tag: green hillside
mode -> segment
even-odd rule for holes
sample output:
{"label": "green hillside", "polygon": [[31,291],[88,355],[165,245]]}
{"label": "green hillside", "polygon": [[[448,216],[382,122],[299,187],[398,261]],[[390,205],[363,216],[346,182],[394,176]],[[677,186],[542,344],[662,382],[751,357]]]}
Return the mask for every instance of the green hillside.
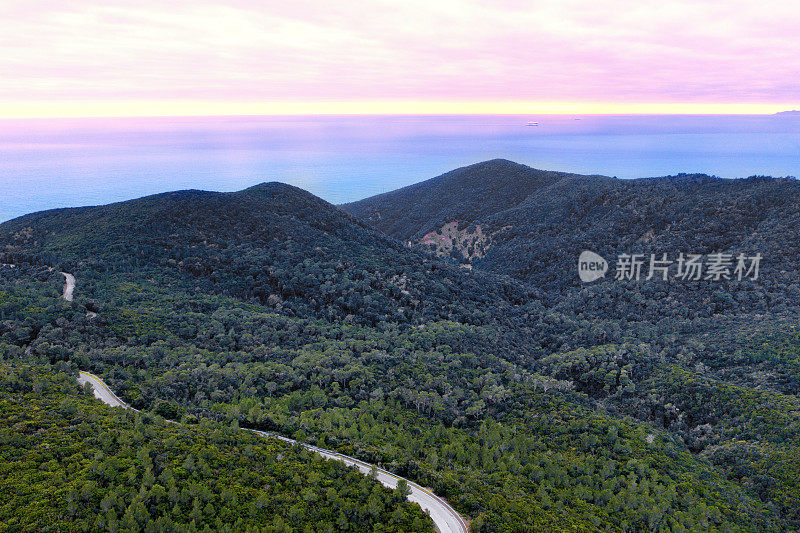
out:
{"label": "green hillside", "polygon": [[[532,214],[531,199],[552,197],[536,234],[551,243],[572,241],[575,228],[562,210],[578,209],[582,192],[565,181],[587,182],[586,188],[619,187],[617,180],[538,172],[500,160],[483,165],[484,176],[452,194],[458,201],[440,201],[436,221],[408,220],[409,235],[387,234],[295,187],[268,183],[236,193],[174,192],[108,206],[39,212],[0,225],[0,261],[16,267],[0,267],[0,351],[10,364],[58,365],[97,372],[131,405],[163,417],[272,430],[377,463],[432,489],[473,521],[471,531],[783,530],[800,526],[798,468],[795,340],[790,326],[795,307],[785,286],[753,285],[734,294],[764,297],[767,307],[742,299],[751,308],[670,316],[656,310],[664,296],[620,284],[598,311],[585,288],[536,282],[503,267],[499,259],[523,241],[511,228],[508,240],[493,240],[472,270],[397,240],[423,234],[453,213],[474,214],[468,225],[515,212]],[[60,300],[61,269],[77,276],[74,302]],[[463,178],[463,170],[437,182],[445,199],[448,180]],[[502,194],[491,200],[492,174],[497,172]],[[583,205],[588,220],[599,217],[600,204]],[[785,193],[771,193],[767,184],[761,194],[784,202]],[[753,236],[747,221],[737,235]],[[711,219],[709,235],[720,233]],[[529,259],[517,249],[520,265]],[[782,244],[788,255],[795,242]]]}
{"label": "green hillside", "polygon": [[5,495],[0,506],[0,531],[239,531],[254,530],[276,532],[307,531],[436,531],[429,518],[402,496],[334,461],[325,461],[308,451],[271,439],[266,439],[204,419],[198,425],[175,425],[151,415],[111,409],[94,400],[77,386],[73,375],[48,366],[6,361],[0,364],[0,490]]}

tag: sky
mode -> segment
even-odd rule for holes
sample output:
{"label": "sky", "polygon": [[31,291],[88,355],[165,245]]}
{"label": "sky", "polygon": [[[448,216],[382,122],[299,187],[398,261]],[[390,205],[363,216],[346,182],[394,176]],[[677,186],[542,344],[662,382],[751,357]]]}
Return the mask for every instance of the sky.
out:
{"label": "sky", "polygon": [[800,107],[800,3],[783,0],[557,0],[248,0],[235,2],[168,0],[3,0],[3,15],[0,19],[0,117],[340,113],[570,113],[616,112],[767,113]]}

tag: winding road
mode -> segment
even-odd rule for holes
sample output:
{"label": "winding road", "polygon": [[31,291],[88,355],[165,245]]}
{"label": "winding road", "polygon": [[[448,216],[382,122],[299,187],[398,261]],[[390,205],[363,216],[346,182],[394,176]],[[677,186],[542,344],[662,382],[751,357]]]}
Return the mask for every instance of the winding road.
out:
{"label": "winding road", "polygon": [[[376,467],[377,475],[376,480],[390,489],[395,489],[400,479],[405,479],[410,490],[408,500],[419,505],[423,510],[428,512],[440,533],[467,533],[469,529],[467,524],[463,517],[446,502],[431,491],[413,482],[380,468]],[[250,429],[243,428],[243,430],[250,431],[264,437],[278,439],[293,445],[299,445],[328,459],[341,461],[347,465],[356,468],[365,475],[369,475],[374,466],[357,459],[331,450],[324,449],[276,434]],[[105,383],[102,379],[89,372],[80,371],[78,381],[82,386],[88,383],[92,385],[94,396],[110,406],[135,410],[118,397]]]}
{"label": "winding road", "polygon": [[[407,483],[410,490],[408,500],[419,505],[424,510],[428,512],[440,533],[468,533],[468,526],[465,520],[445,501],[429,490],[413,482],[375,466],[377,475],[375,479],[385,486],[391,489],[396,489],[399,480],[404,479]],[[276,438],[292,444],[300,445],[328,459],[342,461],[347,465],[356,468],[365,475],[369,475],[374,466],[357,459],[334,451],[319,448],[315,446],[303,443],[281,436],[255,430],[249,430],[263,436]]]}
{"label": "winding road", "polygon": [[60,272],[65,278],[65,283],[62,296],[65,300],[70,302],[73,301],[73,296],[75,285],[75,277],[71,274],[64,272]]}
{"label": "winding road", "polygon": [[[377,474],[376,480],[390,489],[395,489],[400,479],[405,479],[410,490],[408,500],[419,505],[423,510],[428,512],[440,533],[468,533],[469,528],[463,517],[444,500],[420,485],[375,466]],[[304,443],[277,434],[244,428],[243,430],[250,431],[264,437],[275,438],[294,445],[299,445],[328,459],[341,461],[347,465],[356,468],[365,475],[369,475],[374,466],[352,457]],[[89,372],[79,371],[78,382],[82,386],[90,382],[95,397],[110,406],[136,410],[127,404],[114,393],[101,378]],[[66,281],[62,297],[68,301],[72,301],[76,278],[72,275],[62,271]],[[168,422],[177,423],[169,419]]]}
{"label": "winding road", "polygon": [[88,372],[80,371],[78,379],[79,385],[84,386],[87,382],[92,385],[94,396],[108,405],[112,407],[122,407],[126,409],[130,408],[130,406],[120,399],[102,380],[102,379]]}

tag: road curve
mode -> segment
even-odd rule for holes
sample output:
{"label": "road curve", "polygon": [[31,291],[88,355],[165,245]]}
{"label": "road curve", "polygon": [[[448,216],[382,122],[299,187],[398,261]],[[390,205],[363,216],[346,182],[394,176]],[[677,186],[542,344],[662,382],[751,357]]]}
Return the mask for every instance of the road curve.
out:
{"label": "road curve", "polygon": [[73,301],[73,296],[75,285],[75,277],[71,274],[64,272],[60,272],[65,278],[65,283],[62,296],[65,300],[70,302]]}
{"label": "road curve", "polygon": [[79,385],[84,386],[87,382],[92,384],[94,396],[108,405],[112,407],[117,407],[130,408],[130,406],[120,399],[116,395],[100,378],[88,372],[80,371],[78,379]]}
{"label": "road curve", "polygon": [[[431,491],[413,482],[384,470],[376,467],[378,482],[391,489],[396,488],[399,480],[404,479],[408,484],[410,490],[409,501],[419,504],[422,509],[428,512],[440,533],[468,533],[469,529],[467,524],[463,517],[446,502]],[[341,461],[347,465],[356,468],[365,475],[369,475],[374,466],[357,459],[334,451],[324,449],[276,434],[250,429],[244,429],[268,438],[275,438],[294,445],[299,445],[328,459]],[[82,385],[88,382],[92,385],[95,397],[112,407],[132,408],[119,398],[114,393],[100,378],[88,372],[80,371],[78,381]]]}

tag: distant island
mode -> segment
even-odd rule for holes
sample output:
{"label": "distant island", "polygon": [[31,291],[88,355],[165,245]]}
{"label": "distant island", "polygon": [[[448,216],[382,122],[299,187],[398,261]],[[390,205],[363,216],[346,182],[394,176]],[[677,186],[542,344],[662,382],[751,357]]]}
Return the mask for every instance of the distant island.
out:
{"label": "distant island", "polygon": [[775,113],[776,116],[800,116],[800,110],[786,110],[788,111],[783,111]]}

